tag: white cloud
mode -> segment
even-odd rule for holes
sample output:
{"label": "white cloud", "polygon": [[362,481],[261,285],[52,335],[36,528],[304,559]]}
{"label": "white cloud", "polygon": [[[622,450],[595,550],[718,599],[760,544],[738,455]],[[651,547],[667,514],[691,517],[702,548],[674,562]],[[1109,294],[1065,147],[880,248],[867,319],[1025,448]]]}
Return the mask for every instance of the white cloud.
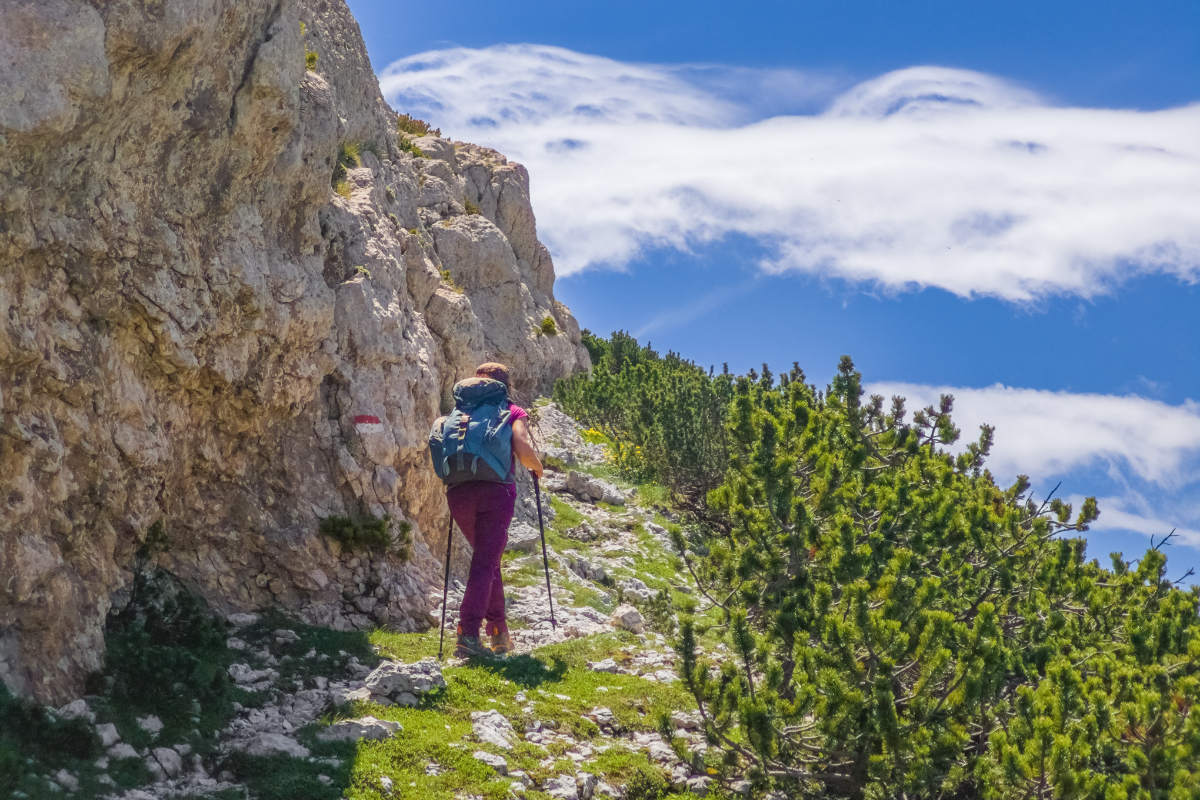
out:
{"label": "white cloud", "polygon": [[908,413],[937,403],[943,393],[955,396],[953,419],[963,433],[954,451],[978,438],[980,424],[996,426],[994,443],[986,464],[1001,486],[1009,486],[1019,473],[1031,476],[1034,494],[1042,498],[1061,481],[1062,492],[1078,510],[1084,497],[1077,490],[1085,486],[1099,496],[1100,518],[1090,526],[1094,532],[1132,532],[1159,540],[1175,528],[1178,547],[1169,552],[1171,564],[1200,569],[1200,403],[1188,400],[1178,407],[1133,395],[1120,396],[1049,391],[1007,387],[999,384],[981,389],[901,383],[872,383],[864,387],[869,394],[906,397]]}
{"label": "white cloud", "polygon": [[[1161,518],[1161,514],[1150,511],[1129,510],[1132,504],[1129,497],[1099,497],[1097,501],[1102,514],[1090,527],[1097,531],[1131,531],[1142,534],[1157,543],[1173,531],[1176,537],[1170,540],[1172,544],[1184,545],[1195,548],[1200,546],[1200,531],[1181,522],[1170,522]],[[1076,509],[1083,503],[1083,495],[1074,495],[1070,499]],[[1192,517],[1193,524],[1200,522],[1198,518]]]}
{"label": "white cloud", "polygon": [[[1155,112],[1051,107],[1029,91],[980,73],[931,67],[904,69],[855,86],[834,98],[838,79],[793,72],[623,63],[552,47],[522,45],[436,51],[395,62],[380,75],[385,95],[396,108],[425,116],[455,138],[493,146],[529,167],[541,234],[554,254],[560,275],[596,266],[621,267],[651,246],[685,247],[737,233],[756,238],[773,254],[759,266],[769,272],[792,270],[874,284],[889,290],[934,286],[962,295],[984,294],[1023,302],[1054,294],[1094,295],[1137,273],[1164,272],[1188,281],[1200,280],[1200,105]],[[825,103],[825,112],[806,116],[763,116]]]}
{"label": "white cloud", "polygon": [[996,426],[995,441],[987,465],[1000,480],[1009,480],[1022,473],[1043,481],[1082,468],[1108,467],[1166,488],[1177,488],[1200,479],[1200,404],[1189,400],[1179,407],[1133,395],[1123,396],[1061,392],[1007,387],[999,384],[984,388],[945,387],[903,383],[869,383],[868,393],[907,397],[909,412],[936,403],[943,393],[955,396],[953,419],[962,432],[960,444],[977,439],[980,424]]}

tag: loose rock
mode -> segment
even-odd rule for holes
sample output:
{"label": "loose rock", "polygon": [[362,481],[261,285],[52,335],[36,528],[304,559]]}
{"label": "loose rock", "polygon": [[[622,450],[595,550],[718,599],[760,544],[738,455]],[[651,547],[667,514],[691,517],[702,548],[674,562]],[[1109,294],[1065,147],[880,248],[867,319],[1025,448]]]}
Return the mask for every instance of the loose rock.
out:
{"label": "loose rock", "polygon": [[357,719],[343,720],[334,724],[317,734],[318,738],[324,741],[357,741],[361,739],[374,740],[382,740],[386,739],[402,730],[402,726],[394,721],[380,720],[372,716],[367,716]]}
{"label": "loose rock", "polygon": [[309,750],[290,737],[277,733],[263,733],[241,742],[233,743],[232,748],[254,756],[268,756],[282,754],[297,757],[308,757],[310,754]]}
{"label": "loose rock", "polygon": [[480,750],[473,753],[473,757],[492,768],[498,774],[503,776],[508,774],[508,764],[506,759],[502,756]]}
{"label": "loose rock", "polygon": [[482,742],[506,749],[513,749],[516,738],[516,734],[510,722],[495,709],[483,712],[472,712],[470,716],[473,723],[473,731],[477,738]]}
{"label": "loose rock", "polygon": [[385,661],[368,674],[364,679],[364,686],[374,694],[385,696],[390,696],[404,694],[417,695],[447,686],[437,661],[426,659],[413,664]]}
{"label": "loose rock", "polygon": [[617,627],[638,634],[644,633],[645,628],[643,615],[634,607],[627,604],[619,606],[613,613],[612,618],[612,624]]}

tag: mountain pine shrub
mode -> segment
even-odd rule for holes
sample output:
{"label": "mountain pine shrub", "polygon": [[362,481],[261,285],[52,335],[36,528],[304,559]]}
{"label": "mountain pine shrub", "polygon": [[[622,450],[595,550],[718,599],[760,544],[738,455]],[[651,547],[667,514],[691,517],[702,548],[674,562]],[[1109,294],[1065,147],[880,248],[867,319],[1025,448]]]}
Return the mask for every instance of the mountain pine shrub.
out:
{"label": "mountain pine shrub", "polygon": [[553,395],[564,411],[608,437],[614,463],[629,476],[660,482],[675,494],[697,505],[709,490],[718,486],[723,476],[727,449],[721,432],[731,384],[729,376],[713,376],[673,352],[663,357],[649,347],[642,347],[628,333],[616,332],[607,342],[583,330],[583,341],[592,357],[593,370],[559,381]]}
{"label": "mountain pine shrub", "polygon": [[[698,702],[708,742],[707,767],[792,797],[905,798],[1200,798],[1200,587],[1183,590],[1166,578],[1166,559],[1157,546],[1133,563],[1113,553],[1109,569],[1086,559],[1083,533],[1100,513],[1092,497],[1077,512],[1058,498],[1033,499],[1028,478],[1000,488],[984,466],[994,432],[987,425],[959,456],[946,451],[961,435],[951,420],[952,397],[907,417],[903,398],[863,397],[860,375],[845,357],[826,392],[806,383],[802,371],[714,377],[681,360],[663,359],[622,333],[607,340],[584,336],[595,365],[590,375],[566,379],[555,389],[562,406],[628,449],[636,442],[659,480],[673,487],[717,479],[703,495],[676,490],[687,524],[669,529],[700,589],[698,600],[676,597],[681,614],[675,643],[681,680]],[[677,419],[681,446],[705,439],[709,449],[665,456],[659,427]],[[718,634],[731,650],[723,660],[700,653],[700,642]]]}
{"label": "mountain pine shrub", "polygon": [[397,124],[398,132],[402,134],[408,134],[415,137],[422,137],[428,135],[432,135],[436,137],[440,137],[441,133],[440,129],[434,129],[426,122],[407,114],[399,114],[397,120]]}

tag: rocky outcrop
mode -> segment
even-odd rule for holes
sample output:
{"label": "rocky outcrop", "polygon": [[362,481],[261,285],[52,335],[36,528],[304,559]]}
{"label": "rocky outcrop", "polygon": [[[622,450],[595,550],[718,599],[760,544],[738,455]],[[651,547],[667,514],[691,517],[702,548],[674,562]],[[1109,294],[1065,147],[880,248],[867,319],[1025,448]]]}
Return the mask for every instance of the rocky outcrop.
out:
{"label": "rocky outcrop", "polygon": [[[279,606],[322,625],[424,627],[439,573],[446,518],[442,489],[426,463],[425,436],[455,382],[487,358],[510,364],[520,393],[546,392],[558,376],[588,366],[575,320],[553,297],[553,263],[536,235],[527,171],[492,150],[432,137],[417,140],[424,159],[399,148],[394,116],[381,98],[357,26],[342,0],[193,0],[92,4],[76,0],[17,0],[0,8],[0,407],[0,677],[11,689],[46,701],[70,699],[102,659],[105,614],[127,600],[137,568],[163,568],[226,614]],[[410,558],[349,553],[316,532],[320,516],[390,516],[396,537],[411,526]],[[341,196],[331,184],[341,145],[359,145],[362,166],[349,168]],[[305,49],[318,53],[316,71],[305,69]],[[542,333],[548,316],[557,333]]]}

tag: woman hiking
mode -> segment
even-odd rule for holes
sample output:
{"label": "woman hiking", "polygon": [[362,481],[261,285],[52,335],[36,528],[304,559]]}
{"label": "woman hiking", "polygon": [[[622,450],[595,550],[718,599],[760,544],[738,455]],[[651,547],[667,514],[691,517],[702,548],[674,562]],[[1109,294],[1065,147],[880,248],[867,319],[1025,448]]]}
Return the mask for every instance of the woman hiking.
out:
{"label": "woman hiking", "polygon": [[[526,410],[508,400],[510,381],[509,370],[502,364],[491,362],[479,365],[474,376],[455,385],[456,412],[433,426],[440,442],[444,435],[448,450],[454,450],[452,426],[461,430],[459,448],[446,458],[447,474],[438,473],[449,485],[447,499],[451,516],[474,550],[461,608],[454,656],[462,658],[478,655],[508,655],[513,647],[506,620],[501,560],[508,538],[508,528],[514,514],[516,494],[515,473],[517,460],[541,479],[544,469],[531,443]],[[501,453],[509,438],[503,426],[511,427],[511,455],[503,465],[485,451],[473,457],[471,437],[466,433],[473,413],[478,418],[492,416],[484,421],[489,442],[500,442],[499,448],[491,451]],[[491,647],[481,641],[480,628],[485,620]],[[435,468],[442,450],[434,449]],[[503,475],[488,463],[507,469]],[[491,382],[503,384],[503,391]]]}

